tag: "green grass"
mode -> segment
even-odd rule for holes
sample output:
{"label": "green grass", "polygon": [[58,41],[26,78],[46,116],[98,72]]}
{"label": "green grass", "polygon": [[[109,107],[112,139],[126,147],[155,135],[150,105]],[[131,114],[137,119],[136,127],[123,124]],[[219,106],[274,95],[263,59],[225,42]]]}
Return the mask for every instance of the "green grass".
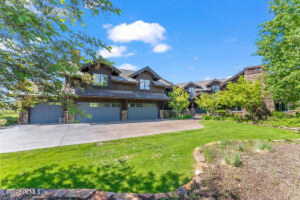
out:
{"label": "green grass", "polygon": [[194,148],[213,141],[226,140],[261,139],[265,140],[272,139],[290,139],[299,138],[300,135],[287,131],[268,127],[262,127],[226,121],[204,121],[205,129],[136,138],[126,139],[111,142],[77,145],[4,154],[0,154],[0,188],[95,188],[108,191],[121,192],[164,192],[173,190],[190,180],[193,174],[193,167],[194,161],[192,155]]}
{"label": "green grass", "polygon": [[0,110],[0,127],[1,125],[8,126],[13,125],[17,123],[18,119],[18,113],[14,111],[6,111]]}

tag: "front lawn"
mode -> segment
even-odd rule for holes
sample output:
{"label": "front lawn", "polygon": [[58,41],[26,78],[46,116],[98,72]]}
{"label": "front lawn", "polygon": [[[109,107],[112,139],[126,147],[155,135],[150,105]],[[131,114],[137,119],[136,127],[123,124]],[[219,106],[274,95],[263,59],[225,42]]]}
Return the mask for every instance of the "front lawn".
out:
{"label": "front lawn", "polygon": [[7,126],[16,124],[18,120],[18,113],[14,111],[0,110],[0,126]]}
{"label": "front lawn", "polygon": [[126,139],[109,142],[78,145],[36,150],[14,153],[0,154],[0,188],[49,188],[53,189],[57,188],[94,188],[107,191],[122,192],[161,192],[172,191],[188,181],[193,176],[193,167],[194,161],[192,155],[194,148],[210,142],[220,140],[267,139],[289,139],[300,138],[300,135],[288,131],[266,127],[262,127],[226,121],[203,121],[204,129],[136,138]]}

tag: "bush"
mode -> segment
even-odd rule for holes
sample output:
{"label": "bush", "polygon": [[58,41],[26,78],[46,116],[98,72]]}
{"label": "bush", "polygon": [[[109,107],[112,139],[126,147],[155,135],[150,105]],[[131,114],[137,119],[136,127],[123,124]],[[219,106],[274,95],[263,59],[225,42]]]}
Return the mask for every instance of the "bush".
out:
{"label": "bush", "polygon": [[185,114],[187,115],[184,115],[176,117],[176,119],[183,120],[187,119],[191,119],[194,117],[191,115]]}
{"label": "bush", "polygon": [[272,113],[272,117],[279,119],[289,118],[292,117],[288,114],[283,112],[276,112],[276,111]]}
{"label": "bush", "polygon": [[237,154],[231,154],[227,156],[225,156],[225,162],[229,165],[236,167],[238,167],[242,166],[242,163],[241,158],[239,153],[235,153]]}

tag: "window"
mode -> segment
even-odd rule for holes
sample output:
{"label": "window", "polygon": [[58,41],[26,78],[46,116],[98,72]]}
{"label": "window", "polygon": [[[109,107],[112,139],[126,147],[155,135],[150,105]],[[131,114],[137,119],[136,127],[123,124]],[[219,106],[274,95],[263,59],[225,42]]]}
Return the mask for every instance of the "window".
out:
{"label": "window", "polygon": [[220,91],[220,86],[218,85],[212,85],[212,90],[213,92],[217,92]]}
{"label": "window", "polygon": [[288,105],[284,103],[280,102],[277,102],[275,105],[275,109],[276,111],[285,112],[289,110],[288,107]]}
{"label": "window", "polygon": [[150,80],[146,80],[142,79],[140,81],[140,89],[143,90],[150,90]]}
{"label": "window", "polygon": [[194,87],[190,87],[189,89],[188,87],[188,91],[190,95],[194,97],[196,93],[195,90],[195,88]]}
{"label": "window", "polygon": [[103,87],[107,87],[108,85],[108,75],[104,74],[94,74],[94,81],[95,85]]}

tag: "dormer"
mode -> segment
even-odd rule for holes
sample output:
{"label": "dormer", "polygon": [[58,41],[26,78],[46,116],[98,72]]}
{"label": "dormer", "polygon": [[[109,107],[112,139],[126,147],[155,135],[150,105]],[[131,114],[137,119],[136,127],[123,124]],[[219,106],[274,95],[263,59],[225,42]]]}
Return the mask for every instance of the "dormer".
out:
{"label": "dormer", "polygon": [[197,96],[197,89],[202,89],[202,87],[193,82],[190,82],[186,84],[184,88],[190,95],[192,98],[196,96]]}
{"label": "dormer", "polygon": [[209,83],[207,86],[210,88],[212,89],[210,90],[214,93],[220,91],[222,82],[219,80],[215,79],[210,82]]}
{"label": "dormer", "polygon": [[91,74],[93,79],[93,85],[95,86],[104,87],[104,88],[109,86],[110,82],[112,76],[118,76],[121,72],[120,70],[111,65],[110,65],[103,63],[92,63],[94,64],[89,64],[84,66],[81,68],[81,72]]}
{"label": "dormer", "polygon": [[137,80],[139,84],[139,89],[142,90],[151,90],[151,88],[154,82],[161,80],[161,77],[149,67],[148,66],[146,67],[141,69],[131,74],[130,77]]}

